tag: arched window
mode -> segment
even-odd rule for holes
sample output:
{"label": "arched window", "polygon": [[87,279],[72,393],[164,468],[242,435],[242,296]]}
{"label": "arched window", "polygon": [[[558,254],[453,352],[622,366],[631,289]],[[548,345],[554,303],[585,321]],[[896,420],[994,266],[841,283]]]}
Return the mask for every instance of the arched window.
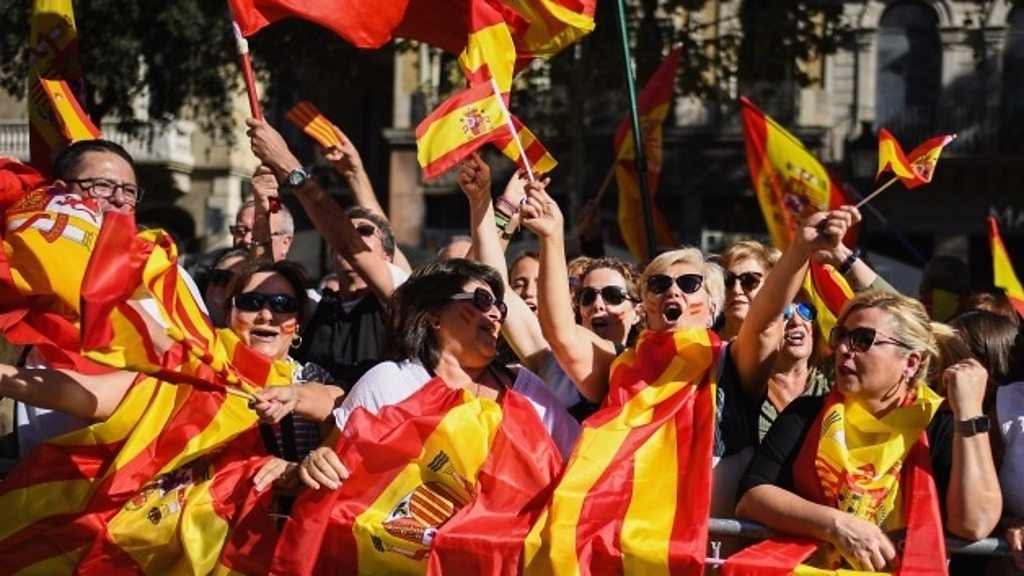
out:
{"label": "arched window", "polygon": [[941,86],[942,48],[937,29],[938,17],[930,7],[917,3],[901,3],[891,6],[883,15],[878,32],[876,103],[876,127],[886,127],[902,141],[918,142],[928,137],[934,129]]}
{"label": "arched window", "polygon": [[1009,15],[1004,54],[1000,114],[1001,118],[1000,137],[1003,152],[1017,152],[1024,151],[1024,83],[1019,79],[1024,78],[1024,7],[1018,5]]}

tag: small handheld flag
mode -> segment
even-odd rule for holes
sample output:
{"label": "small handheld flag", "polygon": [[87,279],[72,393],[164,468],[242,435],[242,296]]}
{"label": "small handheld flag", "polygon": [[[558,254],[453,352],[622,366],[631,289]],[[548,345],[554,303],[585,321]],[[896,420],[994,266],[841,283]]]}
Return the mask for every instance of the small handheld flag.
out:
{"label": "small handheld flag", "polygon": [[311,103],[307,101],[301,101],[285,113],[286,119],[320,144],[324,148],[340,147],[342,141],[337,132],[334,125]]}

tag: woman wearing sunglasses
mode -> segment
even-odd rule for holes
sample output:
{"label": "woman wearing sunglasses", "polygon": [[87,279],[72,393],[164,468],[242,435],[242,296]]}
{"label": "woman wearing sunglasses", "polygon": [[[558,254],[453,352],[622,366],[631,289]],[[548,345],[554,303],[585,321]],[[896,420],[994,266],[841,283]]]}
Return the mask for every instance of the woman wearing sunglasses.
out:
{"label": "woman wearing sunglasses", "polygon": [[[951,412],[937,410],[943,400],[928,387],[929,368],[939,352],[927,312],[920,302],[899,294],[867,290],[846,303],[828,340],[834,352],[835,385],[828,396],[798,398],[780,415],[759,449],[741,483],[737,515],[762,523],[780,533],[808,538],[793,561],[828,569],[846,568],[886,571],[911,562],[916,573],[947,573],[942,530],[971,541],[987,536],[998,522],[1002,503],[982,408],[987,373],[977,361],[965,360],[946,369],[941,376]],[[777,545],[769,541],[754,548],[760,553]]]}
{"label": "woman wearing sunglasses", "polygon": [[745,240],[731,243],[721,254],[721,263],[725,273],[725,300],[720,318],[721,326],[718,330],[719,336],[726,341],[734,339],[739,333],[740,327],[746,317],[750,304],[759,291],[766,276],[779,257],[779,251],[756,241]]}
{"label": "woman wearing sunglasses", "polygon": [[[519,394],[528,399],[547,432],[563,455],[568,455],[580,428],[537,376],[525,368],[510,370],[495,362],[497,338],[508,311],[503,299],[505,291],[501,276],[492,268],[462,258],[433,263],[417,269],[394,295],[390,360],[377,364],[358,381],[339,407],[308,395],[305,387],[278,387],[258,394],[264,402],[256,407],[261,416],[270,421],[291,410],[318,421],[333,415],[336,428],[323,447],[317,449],[302,463],[299,474],[303,482],[314,489],[323,486],[334,489],[348,476],[332,446],[354,410],[361,408],[375,414],[385,406],[398,404],[438,377],[441,385],[467,391],[475,397],[502,403],[508,394]],[[258,484],[264,484],[269,478],[260,478]]]}
{"label": "woman wearing sunglasses", "polygon": [[[640,320],[635,273],[630,265],[615,258],[585,259],[579,271],[580,281],[575,290],[571,290],[568,278],[560,287],[563,296],[554,306],[565,306],[560,311],[560,318],[570,323],[571,336],[559,347],[550,346],[541,329],[543,318],[536,315],[538,290],[531,290],[530,298],[518,296],[514,283],[507,297],[510,313],[501,331],[523,365],[540,376],[561,402],[578,420],[587,417],[603,399],[604,391],[588,389],[589,363],[586,356],[595,348],[606,348],[612,351],[624,349]],[[490,169],[477,155],[461,163],[458,180],[470,203],[473,252],[481,261],[500,270],[504,269],[505,257],[494,223],[494,210],[490,193]],[[506,189],[506,194],[524,194],[525,179],[516,174]],[[579,313],[579,324],[573,310]]]}

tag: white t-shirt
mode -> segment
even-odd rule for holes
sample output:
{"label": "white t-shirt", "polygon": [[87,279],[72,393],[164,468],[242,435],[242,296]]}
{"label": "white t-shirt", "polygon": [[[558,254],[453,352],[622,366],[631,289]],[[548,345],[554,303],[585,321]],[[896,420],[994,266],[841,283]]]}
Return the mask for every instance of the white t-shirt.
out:
{"label": "white t-shirt", "polygon": [[[357,381],[350,393],[346,396],[341,406],[333,411],[338,429],[344,429],[350,415],[358,406],[376,415],[383,407],[401,402],[418,390],[432,378],[421,364],[410,361],[396,362],[388,361],[378,364]],[[512,389],[527,398],[536,411],[564,459],[568,458],[580,433],[580,426],[565,409],[554,395],[536,375],[520,366]]]}

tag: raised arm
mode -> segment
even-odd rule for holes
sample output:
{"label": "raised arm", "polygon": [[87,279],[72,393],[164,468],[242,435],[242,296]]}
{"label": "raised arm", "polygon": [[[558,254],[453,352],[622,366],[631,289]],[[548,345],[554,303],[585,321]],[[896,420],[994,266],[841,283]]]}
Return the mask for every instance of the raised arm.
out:
{"label": "raised arm", "polygon": [[261,164],[257,168],[251,180],[254,201],[253,206],[254,210],[253,221],[252,242],[250,243],[248,256],[249,260],[255,260],[263,258],[273,259],[272,240],[272,231],[270,221],[271,201],[278,198],[278,182],[273,170],[265,164]]}
{"label": "raised arm", "polygon": [[458,179],[460,187],[469,199],[471,218],[471,231],[473,240],[470,256],[495,269],[500,273],[505,284],[505,301],[509,311],[502,328],[502,333],[524,365],[534,373],[538,372],[544,355],[549,349],[537,318],[518,294],[510,288],[504,251],[495,222],[495,215],[490,193],[491,181],[489,166],[475,153],[460,164]]}
{"label": "raised arm", "polygon": [[[317,230],[332,248],[349,262],[353,268],[367,283],[377,296],[383,299],[389,298],[395,287],[393,278],[387,262],[372,252],[357,231],[343,208],[313,178],[307,178],[302,185],[292,190],[298,199]],[[279,179],[283,179],[291,172],[302,169],[302,165],[288,148],[280,134],[265,121],[251,118],[246,120],[249,129],[247,133],[250,138],[253,152],[261,161],[271,167]]]}
{"label": "raised arm", "polygon": [[806,219],[796,233],[793,240],[767,275],[763,286],[751,303],[738,335],[730,350],[738,371],[741,384],[750,398],[760,398],[764,391],[774,359],[783,337],[785,325],[783,314],[787,305],[796,297],[803,283],[809,260],[815,251],[833,249],[841,240],[850,226],[860,220],[859,211],[852,207],[844,207],[837,210],[816,213]]}
{"label": "raised arm", "polygon": [[595,403],[602,402],[607,394],[610,367],[617,354],[615,345],[576,323],[570,294],[564,242],[565,237],[563,216],[557,204],[545,191],[547,181],[527,184],[527,200],[522,209],[522,224],[540,238],[540,267],[538,283],[538,314],[543,334],[558,362],[586,399]]}
{"label": "raised arm", "polygon": [[0,363],[0,396],[10,397],[30,405],[55,410],[85,419],[101,421],[109,417],[121,402],[138,373],[121,371],[98,375],[88,375],[66,370],[20,368]]}
{"label": "raised arm", "polygon": [[[341,129],[332,124],[331,126],[341,141],[341,145],[321,150],[322,155],[328,160],[337,172],[345,178],[352,192],[356,205],[366,208],[385,219],[389,220],[378,199],[358,151],[354,144]],[[393,263],[407,273],[411,272],[411,265],[401,249],[396,245]]]}

